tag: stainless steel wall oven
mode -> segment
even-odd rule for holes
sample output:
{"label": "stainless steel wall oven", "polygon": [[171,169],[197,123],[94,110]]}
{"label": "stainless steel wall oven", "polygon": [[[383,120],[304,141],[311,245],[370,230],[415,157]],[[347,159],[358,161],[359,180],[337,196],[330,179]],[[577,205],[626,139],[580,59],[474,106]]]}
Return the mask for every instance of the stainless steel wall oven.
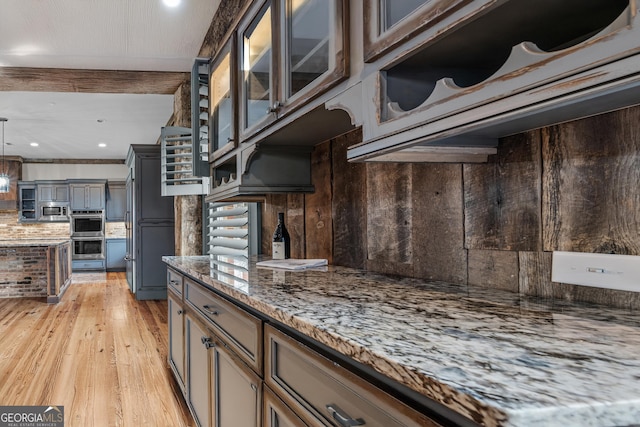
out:
{"label": "stainless steel wall oven", "polygon": [[73,247],[72,258],[78,260],[85,260],[104,259],[104,248],[105,240],[103,237],[99,238],[93,237],[87,237],[83,238],[72,238]]}
{"label": "stainless steel wall oven", "polygon": [[103,211],[73,211],[71,218],[71,233],[72,237],[97,237],[104,236],[105,219]]}
{"label": "stainless steel wall oven", "polygon": [[105,259],[105,216],[103,210],[73,210],[71,214],[71,224],[72,260],[101,260]]}

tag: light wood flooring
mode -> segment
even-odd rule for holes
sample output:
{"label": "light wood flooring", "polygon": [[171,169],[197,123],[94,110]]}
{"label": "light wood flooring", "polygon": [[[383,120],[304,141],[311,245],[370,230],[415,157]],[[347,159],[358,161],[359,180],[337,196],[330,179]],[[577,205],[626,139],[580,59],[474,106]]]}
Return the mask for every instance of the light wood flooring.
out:
{"label": "light wood flooring", "polygon": [[175,427],[195,425],[167,364],[167,301],[136,301],[129,291],[124,273],[74,273],[72,282],[59,304],[48,305],[43,299],[0,299],[0,405],[64,405],[66,427],[136,426]]}

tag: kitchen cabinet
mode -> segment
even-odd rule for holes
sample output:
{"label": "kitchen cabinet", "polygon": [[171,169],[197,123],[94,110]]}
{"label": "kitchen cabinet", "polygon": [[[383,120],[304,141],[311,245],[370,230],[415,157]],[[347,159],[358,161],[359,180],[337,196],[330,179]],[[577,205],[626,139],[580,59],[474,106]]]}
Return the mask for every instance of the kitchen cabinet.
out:
{"label": "kitchen cabinet", "polygon": [[167,291],[166,268],[162,261],[162,256],[174,254],[175,248],[174,219],[174,208],[173,197],[161,197],[160,169],[160,145],[130,145],[126,162],[129,171],[126,183],[127,209],[125,216],[126,240],[126,268],[128,284],[138,300],[151,299],[165,299]]}
{"label": "kitchen cabinet", "polygon": [[212,161],[216,160],[237,147],[238,142],[237,131],[237,72],[238,67],[236,50],[235,35],[232,35],[210,66],[210,71],[208,79],[208,122],[209,147],[208,158]]}
{"label": "kitchen cabinet", "polygon": [[187,401],[199,426],[223,427],[228,426],[259,426],[261,414],[261,393],[262,388],[261,379],[229,350],[225,343],[209,331],[197,316],[187,313],[185,317],[188,344],[186,357],[187,365]]}
{"label": "kitchen cabinet", "polygon": [[346,59],[348,52],[346,41],[347,15],[343,0],[307,0],[296,2],[281,0],[256,2],[240,23],[238,31],[238,56],[240,93],[240,140],[244,141],[255,134],[258,130],[272,122],[280,119],[311,100],[345,78],[348,72]]}
{"label": "kitchen cabinet", "polygon": [[69,202],[69,187],[67,183],[54,182],[44,181],[36,181],[37,188],[38,194],[38,202],[55,202],[64,203]]}
{"label": "kitchen cabinet", "polygon": [[[326,354],[320,354],[306,341],[275,326],[276,322],[225,297],[201,283],[169,267],[168,280],[170,304],[170,336],[179,338],[180,316],[184,312],[185,357],[186,371],[184,396],[200,426],[223,427],[232,425],[253,426],[325,426],[366,425],[386,427],[415,425],[438,427],[438,423],[379,389],[351,370],[344,368]],[[180,359],[180,342],[170,345],[170,363],[179,383],[180,379],[179,369],[175,367]]]}
{"label": "kitchen cabinet", "polygon": [[263,395],[264,408],[263,417],[263,427],[292,427],[306,426],[310,425],[304,422],[280,399],[276,395],[269,387],[265,385]]}
{"label": "kitchen cabinet", "polygon": [[[223,427],[232,425],[261,426],[262,408],[262,321],[189,278],[169,268],[167,277],[168,283],[170,343],[169,362],[179,383],[184,379],[183,394],[199,426]],[[181,319],[184,319],[184,348],[180,340]],[[184,360],[185,372],[183,377],[180,371],[180,360]],[[184,301],[179,297],[180,291]]]}
{"label": "kitchen cabinet", "polygon": [[[348,77],[347,6],[342,0],[289,2],[284,0],[257,1],[248,9],[229,38],[211,63],[209,100],[211,104],[209,122],[211,187],[209,201],[229,200],[234,197],[260,196],[269,193],[313,192],[310,180],[310,152],[314,144],[325,140],[326,124],[317,117],[317,108],[325,110],[319,98]],[[278,137],[266,144],[264,138],[276,126],[284,126],[293,120],[296,113],[306,116],[305,123],[293,133]]]}
{"label": "kitchen cabinet", "polygon": [[106,264],[106,271],[126,271],[126,266],[125,256],[126,254],[126,238],[105,238]]}
{"label": "kitchen cabinet", "polygon": [[29,181],[21,181],[18,183],[19,203],[19,213],[18,217],[20,222],[35,222],[37,219],[37,194],[35,182]]}
{"label": "kitchen cabinet", "polygon": [[105,190],[106,180],[93,180],[80,182],[74,181],[69,183],[70,196],[71,196],[70,204],[71,210],[105,210]]}
{"label": "kitchen cabinet", "polygon": [[197,319],[192,313],[186,313],[185,319],[186,353],[185,357],[187,369],[186,389],[187,393],[186,397],[188,405],[197,424],[201,427],[207,427],[212,426],[212,413],[209,381],[211,376],[209,358],[209,350],[211,343],[211,339],[207,330]]}
{"label": "kitchen cabinet", "polygon": [[122,222],[125,220],[126,204],[126,181],[108,181],[106,186],[105,199],[105,203],[106,207],[105,212],[105,221],[110,222]]}
{"label": "kitchen cabinet", "polygon": [[379,24],[393,11],[385,6],[396,2],[375,2],[371,0],[365,6],[366,62],[360,81],[326,104],[328,108],[346,107],[356,123],[362,125],[363,142],[349,148],[347,156],[350,161],[368,161],[419,162],[423,161],[482,162],[495,153],[499,138],[537,128],[606,112],[635,104],[640,91],[640,47],[637,42],[640,35],[640,24],[634,0],[596,0],[587,5],[578,0],[558,2],[550,0],[538,2],[533,10],[520,0],[441,1],[407,3],[407,10],[416,7],[413,12],[391,19],[393,25],[380,33]]}
{"label": "kitchen cabinet", "polygon": [[183,284],[181,275],[169,269],[167,272],[168,280],[168,321],[169,339],[168,362],[183,393],[185,393],[185,330],[184,313],[182,299],[182,288]]}

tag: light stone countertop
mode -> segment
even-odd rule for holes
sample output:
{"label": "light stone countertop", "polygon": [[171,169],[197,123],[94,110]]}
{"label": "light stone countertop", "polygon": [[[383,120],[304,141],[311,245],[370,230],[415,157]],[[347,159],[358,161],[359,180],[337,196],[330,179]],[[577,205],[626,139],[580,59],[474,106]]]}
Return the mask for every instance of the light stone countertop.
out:
{"label": "light stone countertop", "polygon": [[229,268],[207,256],[194,257],[162,257],[168,265],[354,359],[485,426],[554,427],[622,426],[640,424],[640,313],[591,305],[581,305],[562,302],[544,302],[501,291],[404,278],[396,278],[335,266],[317,270],[295,271],[277,271],[255,267],[255,259],[249,262],[248,268]]}
{"label": "light stone countertop", "polygon": [[46,247],[51,246],[55,246],[69,242],[70,242],[70,238],[51,238],[35,239],[32,238],[28,239],[0,239],[0,248],[15,247],[28,247],[41,246]]}

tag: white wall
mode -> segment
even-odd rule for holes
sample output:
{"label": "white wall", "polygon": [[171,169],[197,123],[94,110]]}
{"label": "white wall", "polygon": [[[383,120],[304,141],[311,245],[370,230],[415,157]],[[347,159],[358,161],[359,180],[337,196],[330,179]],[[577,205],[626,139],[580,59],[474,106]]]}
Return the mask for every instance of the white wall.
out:
{"label": "white wall", "polygon": [[72,164],[38,163],[23,163],[22,168],[22,181],[47,180],[84,179],[100,179],[125,180],[128,172],[126,165],[122,164]]}

